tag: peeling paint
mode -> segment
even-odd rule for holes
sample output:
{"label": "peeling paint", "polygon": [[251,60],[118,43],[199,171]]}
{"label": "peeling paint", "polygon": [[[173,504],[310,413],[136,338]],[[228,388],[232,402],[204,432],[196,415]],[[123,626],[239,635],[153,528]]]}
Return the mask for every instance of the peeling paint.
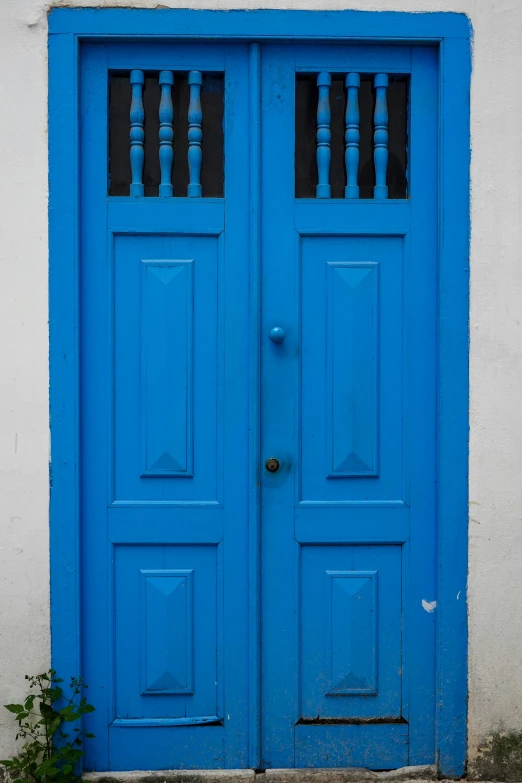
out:
{"label": "peeling paint", "polygon": [[437,606],[437,601],[435,600],[429,602],[423,599],[422,602],[422,606],[425,611],[429,613],[430,613],[434,612]]}

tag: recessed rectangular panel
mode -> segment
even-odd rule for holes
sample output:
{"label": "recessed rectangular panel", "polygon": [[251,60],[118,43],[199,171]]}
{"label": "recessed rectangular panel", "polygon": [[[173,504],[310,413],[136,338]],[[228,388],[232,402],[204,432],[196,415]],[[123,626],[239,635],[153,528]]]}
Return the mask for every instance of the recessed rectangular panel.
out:
{"label": "recessed rectangular panel", "polygon": [[142,384],[141,407],[143,476],[191,476],[193,467],[193,348],[193,260],[142,260],[141,290],[142,310],[141,346],[142,368]]}
{"label": "recessed rectangular panel", "polygon": [[408,400],[405,382],[405,349],[408,342],[408,268],[404,261],[404,238],[397,236],[325,236],[315,233],[302,236],[300,242],[300,415],[301,437],[299,481],[299,501],[305,505],[384,503],[388,505],[407,502],[407,465],[404,444]]}
{"label": "recessed rectangular panel", "polygon": [[402,718],[402,547],[394,545],[339,545],[306,545],[301,547],[300,592],[300,721],[396,720]]}
{"label": "recessed rectangular panel", "polygon": [[368,476],[377,475],[378,441],[377,435],[378,419],[377,384],[378,342],[378,264],[370,262],[328,262],[327,281],[327,363],[328,385],[327,405],[329,410],[327,435],[330,466],[329,477]]}
{"label": "recessed rectangular panel", "polygon": [[114,549],[114,605],[110,616],[114,625],[111,635],[114,640],[114,718],[121,725],[158,725],[158,721],[175,725],[182,725],[221,720],[220,703],[221,615],[219,600],[222,588],[219,582],[218,547],[211,545],[150,544],[146,545],[117,545]]}
{"label": "recessed rectangular panel", "polygon": [[193,570],[142,570],[142,621],[141,625],[142,639],[142,693],[151,695],[164,694],[192,694],[193,687]]}
{"label": "recessed rectangular panel", "polygon": [[326,602],[325,611],[327,619],[325,631],[325,661],[329,677],[329,689],[325,694],[330,696],[351,694],[360,695],[376,695],[377,688],[377,571],[326,571]]}
{"label": "recessed rectangular panel", "polygon": [[222,500],[220,463],[223,409],[222,404],[224,362],[223,307],[220,239],[214,236],[140,235],[115,235],[114,242],[113,322],[113,348],[112,503],[129,506],[134,504],[169,505],[218,505]]}

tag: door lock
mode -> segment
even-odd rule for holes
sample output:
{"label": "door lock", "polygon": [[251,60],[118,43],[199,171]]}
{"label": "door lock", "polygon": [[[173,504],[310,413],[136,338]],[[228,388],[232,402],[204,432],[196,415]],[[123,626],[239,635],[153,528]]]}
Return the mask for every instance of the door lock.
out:
{"label": "door lock", "polygon": [[277,472],[280,466],[280,463],[278,459],[274,458],[268,458],[265,462],[265,466],[266,470],[272,473],[273,473]]}

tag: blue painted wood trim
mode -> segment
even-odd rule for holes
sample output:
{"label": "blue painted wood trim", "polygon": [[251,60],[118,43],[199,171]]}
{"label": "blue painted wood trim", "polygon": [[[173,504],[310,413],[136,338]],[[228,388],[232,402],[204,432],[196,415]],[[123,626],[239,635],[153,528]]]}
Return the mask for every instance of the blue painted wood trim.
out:
{"label": "blue painted wood trim", "polygon": [[51,433],[50,504],[51,657],[53,666],[66,682],[81,671],[80,601],[79,450],[79,328],[78,212],[78,43],[74,35],[58,35],[50,37],[48,50],[50,81],[49,104],[49,304],[50,358],[50,429]]}
{"label": "blue painted wood trim", "polygon": [[260,717],[261,693],[260,650],[261,628],[261,609],[260,592],[261,576],[260,563],[261,541],[260,512],[260,479],[259,474],[260,456],[260,253],[261,143],[260,139],[261,127],[261,53],[259,43],[250,43],[249,48],[249,72],[250,100],[249,104],[250,126],[250,257],[250,328],[251,340],[249,376],[250,397],[249,402],[249,480],[250,492],[249,517],[249,656],[250,660],[249,701],[249,765],[253,768],[259,768],[261,761],[261,721]]}
{"label": "blue painted wood trim", "polygon": [[267,40],[280,38],[398,42],[441,41],[441,110],[451,121],[441,124],[440,149],[444,199],[441,203],[440,265],[439,512],[440,549],[438,635],[438,749],[441,774],[459,777],[464,772],[466,758],[467,628],[465,593],[467,570],[468,375],[469,150],[469,88],[471,68],[469,19],[464,14],[342,11],[319,13],[311,11],[214,11],[54,8],[49,15],[49,151],[50,173],[49,208],[50,279],[49,284],[50,330],[51,482],[50,506],[52,663],[66,678],[81,671],[80,602],[78,415],[78,169],[77,93],[78,39],[162,36]]}
{"label": "blue painted wood trim", "polygon": [[188,114],[188,120],[189,124],[188,133],[188,161],[189,173],[188,198],[202,197],[202,188],[200,180],[202,161],[202,120],[201,89],[203,81],[202,72],[193,70],[189,72],[188,81],[190,92],[190,100]]}
{"label": "blue painted wood trim", "polygon": [[331,155],[330,143],[331,141],[331,120],[330,97],[331,75],[326,72],[320,72],[317,77],[318,96],[317,113],[317,150],[316,154],[318,177],[318,183],[316,187],[316,198],[330,198],[331,194],[331,188],[329,182]]}
{"label": "blue painted wood trim", "polygon": [[469,202],[471,49],[469,40],[446,39],[441,45],[440,68],[440,191],[439,296],[438,525],[439,569],[437,620],[438,647],[437,652],[437,743],[441,776],[460,777],[465,773],[467,738],[467,658],[468,652],[466,587],[467,583],[468,537],[469,343],[469,255],[470,207]]}
{"label": "blue painted wood trim", "polygon": [[161,182],[159,186],[159,197],[173,197],[172,175],[173,155],[173,141],[174,137],[173,124],[174,116],[172,94],[172,87],[174,83],[174,75],[172,71],[161,71],[159,75],[159,83],[161,87],[161,97],[159,109],[159,155],[161,174]]}
{"label": "blue painted wood trim", "polygon": [[130,195],[140,197],[144,196],[143,174],[144,158],[144,142],[145,138],[144,125],[144,111],[143,98],[144,72],[140,70],[132,70],[130,74],[130,82],[132,90],[132,97],[130,111],[130,158],[132,177],[132,181],[130,185]]}
{"label": "blue painted wood trim", "polygon": [[374,124],[374,159],[376,183],[374,187],[374,198],[388,198],[388,188],[386,184],[388,161],[388,124],[387,91],[389,80],[387,73],[375,74],[374,80],[374,84],[376,96],[375,101]]}
{"label": "blue painted wood trim", "polygon": [[174,727],[185,726],[196,726],[210,724],[223,725],[223,719],[216,715],[201,717],[190,718],[192,717],[182,718],[157,718],[117,719],[113,720],[111,725],[123,728],[164,727],[170,726]]}
{"label": "blue painted wood trim", "polygon": [[359,73],[347,73],[345,81],[347,92],[347,101],[345,117],[345,161],[347,176],[347,184],[345,188],[345,198],[359,198],[358,174],[359,170],[360,115],[359,108],[359,99],[360,77]]}
{"label": "blue painted wood trim", "polygon": [[168,37],[249,38],[259,41],[291,38],[312,40],[320,38],[342,40],[364,39],[368,41],[382,38],[394,42],[402,41],[410,43],[415,40],[439,40],[449,37],[470,38],[470,25],[467,15],[445,12],[428,13],[348,11],[295,11],[289,12],[272,10],[226,11],[176,9],[89,9],[55,8],[49,13],[49,30],[51,34],[71,32],[81,37],[102,36],[138,36],[142,38],[150,36]]}

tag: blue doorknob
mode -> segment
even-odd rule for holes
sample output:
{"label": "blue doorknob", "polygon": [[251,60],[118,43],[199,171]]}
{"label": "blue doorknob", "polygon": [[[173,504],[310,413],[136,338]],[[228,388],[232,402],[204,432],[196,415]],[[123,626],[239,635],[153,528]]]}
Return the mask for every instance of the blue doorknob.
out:
{"label": "blue doorknob", "polygon": [[279,344],[283,342],[285,338],[285,330],[281,327],[277,326],[270,329],[269,336],[274,343]]}

